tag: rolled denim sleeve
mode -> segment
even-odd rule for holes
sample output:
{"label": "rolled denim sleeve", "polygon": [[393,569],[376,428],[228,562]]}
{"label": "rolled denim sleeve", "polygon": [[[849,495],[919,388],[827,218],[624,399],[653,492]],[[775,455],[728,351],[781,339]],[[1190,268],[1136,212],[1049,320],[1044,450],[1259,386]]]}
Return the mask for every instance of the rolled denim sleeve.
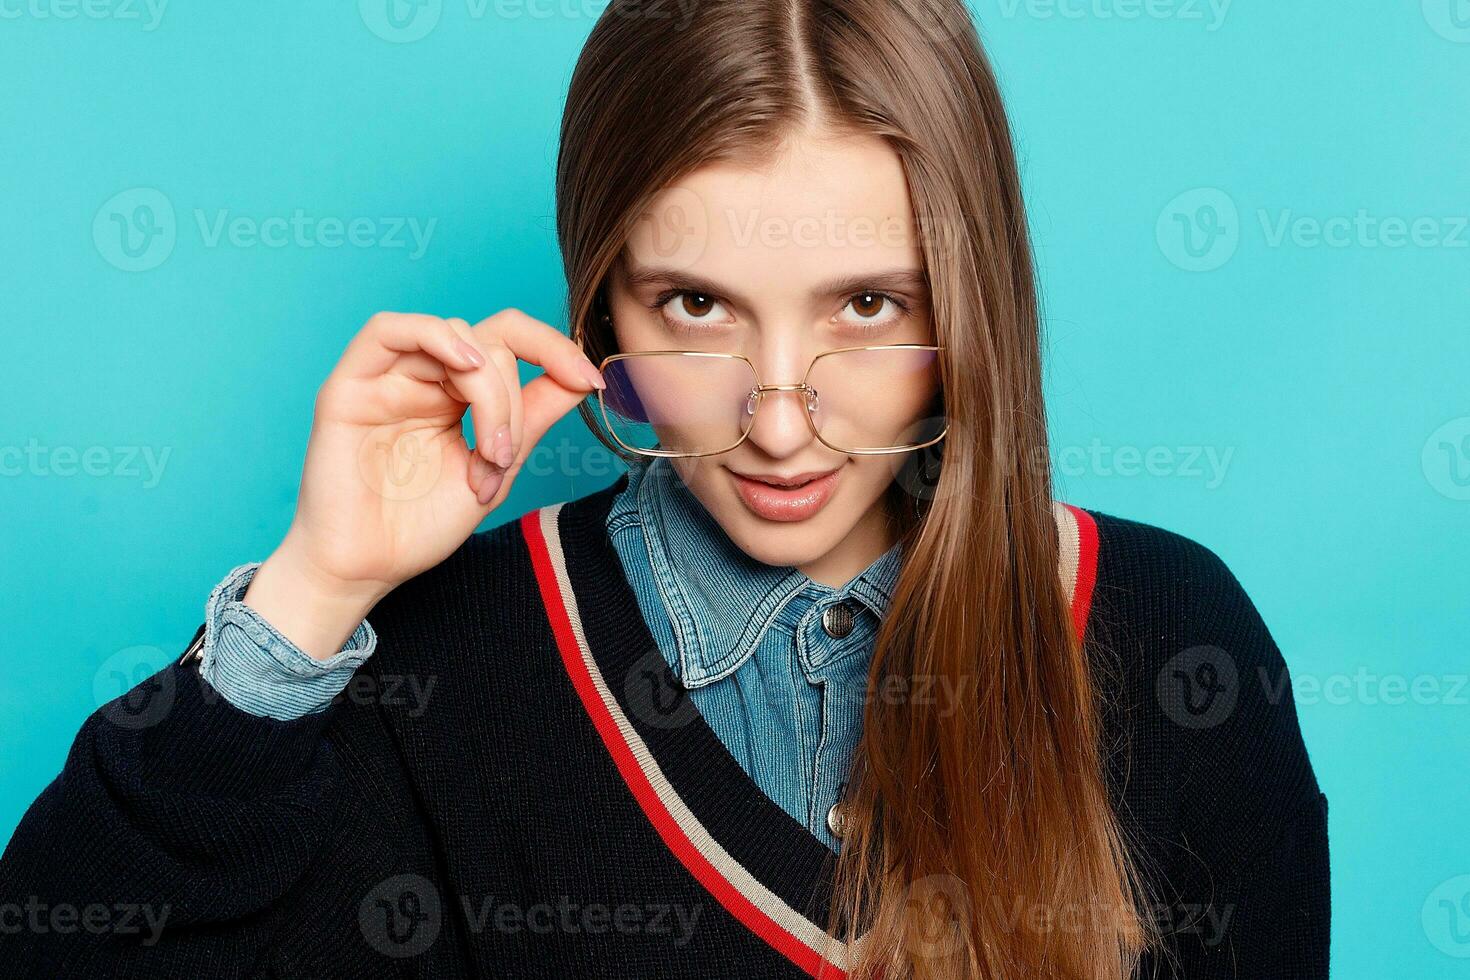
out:
{"label": "rolled denim sleeve", "polygon": [[205,631],[200,667],[201,676],[233,706],[252,715],[288,722],[323,710],[344,690],[357,668],[373,654],[378,639],[366,619],[360,623],[340,652],[325,660],[313,659],[265,621],[255,610],[241,601],[260,563],[237,566],[214,588],[206,604]]}

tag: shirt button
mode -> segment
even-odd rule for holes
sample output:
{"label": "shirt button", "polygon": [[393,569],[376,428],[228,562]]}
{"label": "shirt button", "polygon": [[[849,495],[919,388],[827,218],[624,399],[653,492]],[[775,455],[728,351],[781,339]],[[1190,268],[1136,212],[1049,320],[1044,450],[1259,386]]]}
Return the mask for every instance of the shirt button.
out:
{"label": "shirt button", "polygon": [[844,814],[839,803],[832,806],[829,810],[827,816],[827,825],[834,838],[842,839],[844,831]]}
{"label": "shirt button", "polygon": [[852,633],[854,626],[855,618],[852,609],[846,604],[840,603],[828,607],[824,611],[821,618],[822,627],[829,636],[835,639],[843,639]]}

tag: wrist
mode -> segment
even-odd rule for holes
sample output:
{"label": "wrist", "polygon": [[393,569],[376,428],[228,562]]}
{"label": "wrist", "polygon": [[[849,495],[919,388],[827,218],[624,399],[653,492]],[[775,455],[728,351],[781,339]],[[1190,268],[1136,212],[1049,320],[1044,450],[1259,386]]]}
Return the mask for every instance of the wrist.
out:
{"label": "wrist", "polygon": [[382,583],[344,580],[323,572],[292,544],[289,538],[269,556],[256,572],[241,601],[249,606],[277,631],[313,659],[325,660],[338,653],[356,628],[390,589]]}

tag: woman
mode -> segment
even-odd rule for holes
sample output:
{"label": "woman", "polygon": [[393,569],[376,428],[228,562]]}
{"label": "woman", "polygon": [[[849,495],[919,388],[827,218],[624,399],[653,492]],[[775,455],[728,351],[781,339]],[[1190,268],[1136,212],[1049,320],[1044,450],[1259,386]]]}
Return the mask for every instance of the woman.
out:
{"label": "woman", "polygon": [[[679,32],[638,3],[613,3],[592,32],[569,89],[556,187],[573,338],[511,310],[478,323],[382,313],[362,328],[320,391],[296,518],[276,552],[221,582],[184,660],[87,721],[61,776],[32,807],[0,863],[5,894],[27,895],[35,922],[0,938],[21,975],[272,976],[903,976],[957,978],[1326,977],[1328,917],[1325,809],[1295,719],[1281,655],[1237,582],[1208,550],[1161,530],[1052,503],[1041,391],[1037,303],[1016,164],[997,87],[960,0],[729,0],[708,4]],[[607,490],[478,533],[549,426],[575,407],[634,465]],[[133,908],[139,930],[62,928],[48,909]],[[519,361],[546,368],[522,388]],[[476,446],[460,437],[468,409]]]}

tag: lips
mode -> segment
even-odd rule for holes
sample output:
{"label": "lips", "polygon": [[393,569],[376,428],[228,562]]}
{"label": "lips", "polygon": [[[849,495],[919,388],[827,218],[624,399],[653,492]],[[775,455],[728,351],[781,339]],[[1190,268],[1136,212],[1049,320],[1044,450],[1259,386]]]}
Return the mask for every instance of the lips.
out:
{"label": "lips", "polygon": [[826,471],[814,471],[788,475],[770,474],[746,475],[730,471],[738,491],[747,508],[757,516],[770,521],[793,522],[807,519],[815,515],[828,503],[835,489],[840,472],[840,468]]}
{"label": "lips", "polygon": [[790,489],[799,487],[819,478],[829,475],[834,470],[824,470],[820,471],[811,471],[790,476],[785,476],[761,474],[736,474],[743,478],[756,482],[764,483],[771,486],[783,489]]}

